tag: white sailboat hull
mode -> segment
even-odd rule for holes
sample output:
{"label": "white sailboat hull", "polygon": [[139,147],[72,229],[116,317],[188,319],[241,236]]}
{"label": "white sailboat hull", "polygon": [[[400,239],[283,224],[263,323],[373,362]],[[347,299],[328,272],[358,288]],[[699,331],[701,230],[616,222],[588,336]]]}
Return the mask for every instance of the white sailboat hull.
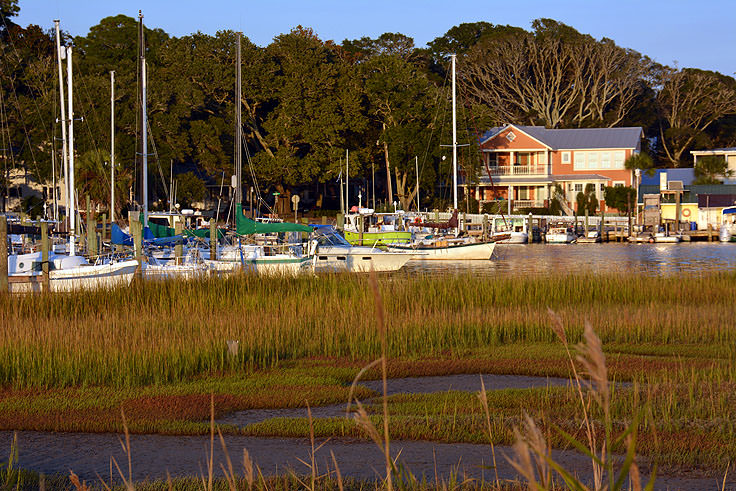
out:
{"label": "white sailboat hull", "polygon": [[413,252],[386,252],[373,248],[356,246],[352,247],[321,246],[315,255],[314,264],[315,271],[334,271],[367,272],[373,271],[382,272],[398,271],[414,256]]}
{"label": "white sailboat hull", "polygon": [[491,257],[495,248],[495,242],[488,242],[484,243],[456,244],[441,247],[425,246],[420,245],[415,247],[407,246],[390,246],[388,250],[406,252],[413,251],[415,254],[412,259],[417,260],[489,260]]}
{"label": "white sailboat hull", "polygon": [[[87,290],[104,289],[130,285],[138,265],[138,261],[132,260],[109,264],[95,265],[85,265],[67,269],[53,270],[49,272],[49,291],[54,292],[65,292],[81,290]],[[30,274],[11,275],[9,284],[11,293],[22,293],[39,292],[43,290],[42,272],[34,272]]]}

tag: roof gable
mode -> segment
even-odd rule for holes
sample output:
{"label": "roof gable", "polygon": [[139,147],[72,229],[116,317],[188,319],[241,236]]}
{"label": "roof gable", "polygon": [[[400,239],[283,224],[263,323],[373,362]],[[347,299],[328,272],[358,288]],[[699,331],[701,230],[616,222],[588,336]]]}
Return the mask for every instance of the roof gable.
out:
{"label": "roof gable", "polygon": [[481,145],[510,127],[519,130],[553,150],[567,150],[601,148],[619,148],[623,149],[638,148],[643,132],[642,127],[598,128],[554,129],[548,129],[542,126],[526,126],[509,124],[503,127],[492,128],[481,137]]}

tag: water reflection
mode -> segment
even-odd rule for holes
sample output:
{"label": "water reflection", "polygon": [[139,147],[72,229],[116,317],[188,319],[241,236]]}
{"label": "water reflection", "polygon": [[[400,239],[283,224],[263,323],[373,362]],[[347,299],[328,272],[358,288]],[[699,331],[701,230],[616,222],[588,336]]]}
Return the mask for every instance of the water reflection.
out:
{"label": "water reflection", "polygon": [[470,272],[474,274],[493,275],[523,274],[527,275],[567,273],[631,272],[655,275],[667,275],[681,273],[695,273],[713,271],[736,271],[736,243],[708,243],[682,244],[623,244],[617,243],[595,244],[565,244],[497,245],[493,259],[489,261],[411,261],[401,270],[413,273],[443,274],[450,273],[459,274]]}

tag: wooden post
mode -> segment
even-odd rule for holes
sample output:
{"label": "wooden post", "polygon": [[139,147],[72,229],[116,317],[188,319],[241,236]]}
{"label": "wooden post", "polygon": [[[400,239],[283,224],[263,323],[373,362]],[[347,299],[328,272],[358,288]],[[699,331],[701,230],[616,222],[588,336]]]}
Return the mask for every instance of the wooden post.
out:
{"label": "wooden post", "polygon": [[49,288],[50,287],[49,280],[49,247],[48,226],[48,222],[41,222],[41,239],[42,261],[43,285],[43,290],[46,292],[50,291]]}
{"label": "wooden post", "polygon": [[586,238],[588,234],[589,222],[589,211],[586,206],[584,220],[584,230],[585,236]]}
{"label": "wooden post", "polygon": [[8,276],[8,259],[7,236],[7,219],[5,215],[0,215],[0,293],[4,293],[9,291]]}
{"label": "wooden post", "polygon": [[217,258],[218,235],[217,226],[216,222],[212,218],[210,221],[210,260],[216,260]]}
{"label": "wooden post", "polygon": [[483,215],[482,224],[482,240],[485,241],[488,239],[488,217],[487,215]]}
{"label": "wooden post", "polygon": [[531,244],[533,240],[533,236],[532,231],[533,227],[532,223],[533,217],[531,211],[528,215],[527,230],[527,236],[528,234],[527,240],[527,244]]}
{"label": "wooden post", "polygon": [[[91,256],[91,243],[92,241],[90,231],[91,227],[90,226],[90,220],[91,216],[90,211],[90,199],[88,194],[85,198],[86,198],[86,224],[87,232],[85,240],[86,244],[86,250],[87,256]],[[80,225],[81,223],[81,217],[80,219]]]}
{"label": "wooden post", "polygon": [[96,226],[96,220],[88,218],[87,223],[87,242],[88,256],[90,257],[98,255],[98,250]]}
{"label": "wooden post", "polygon": [[357,222],[359,237],[359,243],[362,247],[363,243],[364,236],[363,233],[363,223],[364,217],[360,214],[357,218]]}
{"label": "wooden post", "polygon": [[675,193],[676,202],[676,206],[675,229],[675,233],[679,232],[680,230],[680,219],[682,210],[681,209],[681,195],[680,191]]}
{"label": "wooden post", "polygon": [[322,225],[326,225],[327,223],[327,216],[325,215],[324,214],[321,218],[321,223]]}
{"label": "wooden post", "polygon": [[708,242],[712,242],[713,238],[712,234],[713,232],[713,227],[711,223],[708,223],[707,228],[707,238]]}
{"label": "wooden post", "polygon": [[106,233],[107,219],[106,214],[103,213],[101,217],[101,241],[104,241],[106,237]]}
{"label": "wooden post", "polygon": [[[175,258],[176,264],[181,264],[181,259],[183,256],[183,242],[178,242],[175,247]],[[175,234],[178,236],[182,234],[183,230],[183,224],[181,220],[177,220],[175,224]]]}
{"label": "wooden post", "polygon": [[[599,227],[600,227],[599,231],[601,239],[601,242],[605,241],[604,240],[604,236],[603,238],[605,227],[605,213],[603,207],[601,207],[601,214]],[[605,240],[607,241],[607,235]]]}
{"label": "wooden post", "polygon": [[344,214],[342,213],[338,213],[336,218],[337,224],[337,229],[339,230],[343,230],[344,226]]}

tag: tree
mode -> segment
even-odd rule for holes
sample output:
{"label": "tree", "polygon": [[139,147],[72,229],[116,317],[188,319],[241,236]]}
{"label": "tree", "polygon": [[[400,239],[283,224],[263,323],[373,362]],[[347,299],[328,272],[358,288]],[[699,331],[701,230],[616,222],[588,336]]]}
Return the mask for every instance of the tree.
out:
{"label": "tree", "polygon": [[[265,50],[264,84],[270,89],[259,103],[263,109],[255,120],[261,137],[257,141],[263,149],[253,160],[258,176],[269,184],[274,184],[283,192],[286,185],[336,179],[341,169],[340,161],[349,145],[366,128],[366,121],[362,113],[359,83],[353,68],[339,56],[339,49],[332,44],[323,42],[309,29],[299,27],[286,34],[278,36]],[[360,171],[360,158],[351,158],[351,175]]]}
{"label": "tree", "polygon": [[461,79],[467,91],[474,99],[497,109],[500,123],[512,121],[530,124],[542,124],[551,128],[561,127],[614,126],[621,123],[631,111],[651,67],[651,62],[636,52],[618,47],[609,38],[598,41],[587,35],[580,34],[573,28],[549,19],[539,19],[533,23],[534,33],[525,32],[511,36],[485,38],[469,50],[461,66]]}
{"label": "tree", "polygon": [[203,201],[207,194],[205,183],[192,172],[191,171],[186,173],[181,174],[176,177],[177,183],[177,194],[176,198],[182,208],[190,208],[193,203]]}
{"label": "tree", "polygon": [[722,184],[724,178],[729,178],[733,176],[734,171],[730,169],[726,160],[723,156],[717,155],[709,155],[698,158],[694,169],[695,179],[692,183],[697,185],[716,184]]}
{"label": "tree", "polygon": [[662,147],[666,158],[673,166],[684,165],[683,154],[696,143],[707,144],[706,130],[718,120],[724,116],[736,114],[736,80],[718,73],[693,69],[678,70],[666,68],[661,71],[660,79],[661,89],[657,96],[657,105],[661,120],[659,129]]}
{"label": "tree", "polygon": [[378,130],[377,142],[381,149],[388,176],[394,175],[396,184],[396,194],[402,204],[403,210],[408,210],[417,195],[415,161],[414,157],[422,157],[422,167],[419,178],[426,183],[433,183],[435,176],[431,163],[434,152],[427,153],[428,136],[433,128],[432,113],[427,110],[437,102],[437,93],[430,81],[416,66],[398,56],[389,54],[382,54],[374,57],[362,65],[362,73],[368,105],[368,116]]}
{"label": "tree", "polygon": [[634,210],[636,205],[636,191],[633,187],[625,186],[607,186],[604,192],[605,200],[607,206],[617,209],[621,214],[627,214]]}
{"label": "tree", "polygon": [[595,215],[598,207],[598,200],[596,196],[596,184],[588,183],[585,188],[584,192],[579,192],[576,197],[577,211],[579,215],[583,214],[587,211],[589,215]]}
{"label": "tree", "polygon": [[624,163],[625,168],[631,170],[638,169],[647,172],[647,174],[651,176],[654,175],[654,171],[655,167],[652,158],[646,153],[643,152],[639,153],[633,153]]}

